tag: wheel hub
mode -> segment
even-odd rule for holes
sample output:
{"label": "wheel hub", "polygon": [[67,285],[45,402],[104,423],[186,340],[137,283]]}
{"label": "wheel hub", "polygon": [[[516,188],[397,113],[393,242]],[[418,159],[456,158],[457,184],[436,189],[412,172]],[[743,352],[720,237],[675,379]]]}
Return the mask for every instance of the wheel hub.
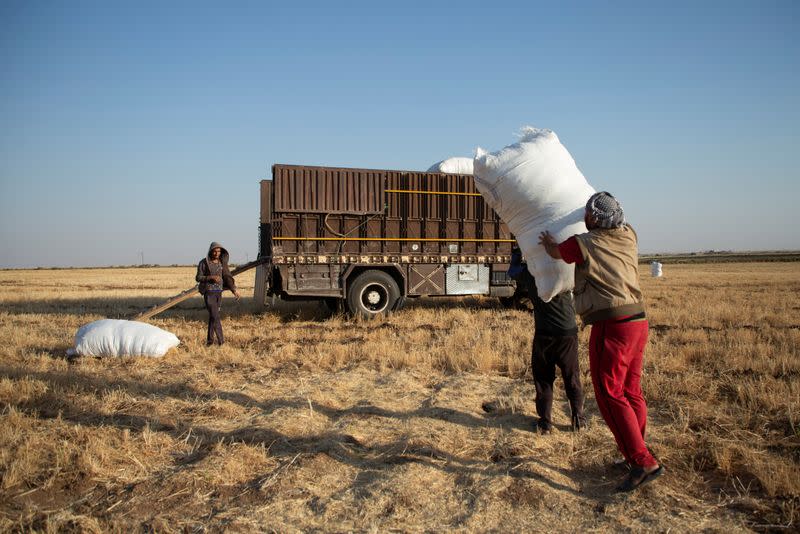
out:
{"label": "wheel hub", "polygon": [[372,290],[367,293],[366,298],[368,302],[372,305],[376,305],[380,302],[381,298],[381,296],[378,291],[374,290]]}

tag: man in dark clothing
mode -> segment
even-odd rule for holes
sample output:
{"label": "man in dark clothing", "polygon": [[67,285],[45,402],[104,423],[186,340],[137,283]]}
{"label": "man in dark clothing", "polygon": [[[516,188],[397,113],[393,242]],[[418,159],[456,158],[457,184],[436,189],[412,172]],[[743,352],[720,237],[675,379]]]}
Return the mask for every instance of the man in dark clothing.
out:
{"label": "man in dark clothing", "polygon": [[199,282],[198,290],[203,295],[206,308],[209,314],[206,345],[213,345],[215,335],[218,346],[224,344],[224,339],[220,315],[220,308],[222,292],[227,288],[232,291],[238,301],[240,296],[236,288],[234,279],[229,270],[228,266],[229,252],[217,242],[211,242],[207,256],[200,261],[197,268],[196,281]]}
{"label": "man in dark clothing", "polygon": [[526,288],[530,299],[533,304],[535,327],[532,351],[532,369],[536,392],[537,428],[541,433],[549,433],[552,429],[553,386],[555,379],[555,366],[560,369],[571,410],[572,430],[578,430],[585,427],[584,406],[584,396],[581,383],[578,356],[577,326],[572,292],[563,292],[546,303],[538,295],[534,277],[529,272],[521,257],[521,252],[516,248],[512,253],[512,261],[509,273],[519,286]]}

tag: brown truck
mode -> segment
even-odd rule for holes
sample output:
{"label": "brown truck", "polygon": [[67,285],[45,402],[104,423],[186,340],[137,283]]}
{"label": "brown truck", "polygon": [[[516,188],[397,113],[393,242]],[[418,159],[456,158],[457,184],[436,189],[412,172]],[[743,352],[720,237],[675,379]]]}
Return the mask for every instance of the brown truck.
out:
{"label": "brown truck", "polygon": [[255,300],[263,305],[271,295],[286,300],[320,299],[333,308],[343,307],[350,313],[368,318],[398,309],[408,297],[431,296],[486,295],[501,297],[507,302],[515,293],[515,284],[506,274],[515,240],[505,225],[477,192],[472,176],[423,172],[303,166],[275,164],[272,168],[272,180],[261,181],[261,203],[259,257],[255,285]]}

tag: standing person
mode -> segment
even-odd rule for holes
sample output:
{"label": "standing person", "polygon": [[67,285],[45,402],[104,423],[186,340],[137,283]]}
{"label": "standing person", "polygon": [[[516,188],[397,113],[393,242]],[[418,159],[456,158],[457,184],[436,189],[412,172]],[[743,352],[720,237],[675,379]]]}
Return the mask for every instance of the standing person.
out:
{"label": "standing person", "polygon": [[631,491],[663,474],[664,469],[649,451],[644,441],[647,411],[640,384],[643,355],[648,335],[648,324],[638,278],[638,238],[632,227],[625,222],[622,205],[608,192],[598,192],[591,196],[585,205],[585,224],[589,232],[573,236],[558,244],[549,232],[541,232],[540,242],[551,257],[575,264],[575,304],[584,324],[592,324],[589,347],[590,367],[597,403],[603,417],[613,434],[620,450],[631,467],[630,472],[618,487],[617,491]]}
{"label": "standing person", "polygon": [[509,274],[519,286],[525,289],[533,305],[535,327],[533,340],[531,362],[536,394],[537,428],[540,433],[545,434],[552,432],[552,418],[553,386],[555,379],[555,366],[560,369],[571,411],[571,426],[574,432],[585,427],[584,406],[584,395],[581,383],[578,356],[578,331],[572,293],[568,291],[558,295],[548,302],[544,302],[538,295],[534,277],[530,274],[518,248],[512,251],[512,258]]}
{"label": "standing person", "polygon": [[216,335],[216,341],[219,346],[224,343],[224,339],[220,315],[220,307],[222,294],[225,289],[231,290],[238,301],[240,296],[236,288],[234,279],[228,268],[229,252],[217,242],[211,242],[207,256],[200,261],[197,268],[196,281],[199,282],[198,289],[203,296],[206,308],[209,314],[206,345],[212,345]]}

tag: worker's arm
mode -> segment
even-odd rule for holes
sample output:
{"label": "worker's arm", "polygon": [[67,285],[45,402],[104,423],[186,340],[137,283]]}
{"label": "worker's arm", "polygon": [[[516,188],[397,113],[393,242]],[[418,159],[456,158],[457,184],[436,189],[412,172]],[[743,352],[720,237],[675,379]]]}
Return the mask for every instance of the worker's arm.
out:
{"label": "worker's arm", "polygon": [[578,240],[577,236],[573,236],[558,244],[549,232],[543,232],[540,236],[540,243],[544,246],[546,251],[552,258],[562,260],[567,263],[580,265],[587,261],[582,248]]}
{"label": "worker's arm", "polygon": [[240,295],[237,289],[233,276],[228,269],[227,265],[223,265],[223,274],[222,278],[223,284],[224,289],[229,289],[234,295],[238,302]]}
{"label": "worker's arm", "polygon": [[543,231],[540,235],[539,243],[544,246],[546,251],[549,256],[555,259],[562,259],[562,256],[559,250],[558,244],[553,237],[548,231]]}

